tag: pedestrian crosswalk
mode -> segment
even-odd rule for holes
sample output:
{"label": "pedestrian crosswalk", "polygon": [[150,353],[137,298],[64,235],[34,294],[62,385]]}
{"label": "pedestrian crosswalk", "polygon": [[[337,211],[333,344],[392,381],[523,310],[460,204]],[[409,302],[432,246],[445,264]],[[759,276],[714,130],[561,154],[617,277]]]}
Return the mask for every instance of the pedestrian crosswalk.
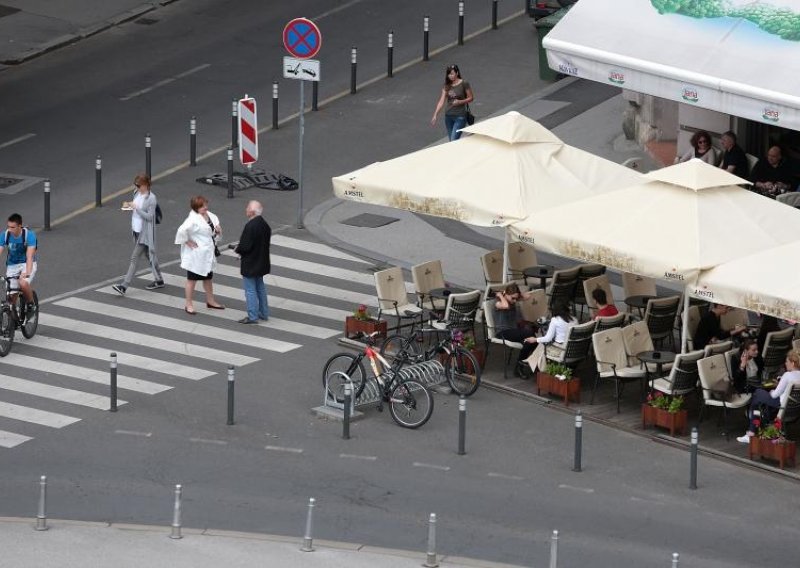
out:
{"label": "pedestrian crosswalk", "polygon": [[194,302],[199,315],[189,316],[183,311],[185,274],[176,262],[162,268],[166,287],[156,291],[143,290],[150,274],[143,274],[122,298],[107,285],[100,285],[42,303],[37,336],[27,341],[18,333],[10,355],[0,359],[0,449],[13,448],[109,410],[110,353],[117,354],[120,404],[130,407],[147,403],[147,398],[225,373],[229,365],[240,367],[273,357],[297,357],[301,348],[315,341],[329,341],[342,334],[344,319],[360,304],[377,306],[372,263],[316,241],[304,234],[294,236],[275,234],[272,240],[272,273],[266,278],[270,308],[270,321],[244,327],[235,323],[247,315],[237,257],[229,250],[220,257],[214,278],[214,295],[227,309],[205,310],[202,291],[197,291]]}

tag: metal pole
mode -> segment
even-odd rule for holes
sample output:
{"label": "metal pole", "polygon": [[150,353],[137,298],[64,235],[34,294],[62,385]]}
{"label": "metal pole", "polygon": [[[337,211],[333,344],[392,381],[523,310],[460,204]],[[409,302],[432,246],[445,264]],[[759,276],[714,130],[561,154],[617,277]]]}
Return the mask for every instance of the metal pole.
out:
{"label": "metal pole", "polygon": [[492,5],[492,22],[491,26],[493,30],[499,29],[498,28],[497,20],[498,18],[498,0],[493,0]]}
{"label": "metal pole", "polygon": [[697,467],[698,445],[698,431],[696,427],[693,427],[691,433],[690,458],[690,484],[689,488],[695,490],[697,489]]}
{"label": "metal pole", "polygon": [[459,395],[459,419],[458,450],[458,455],[465,455],[466,414],[466,399],[464,395]]}
{"label": "metal pole", "polygon": [[232,127],[231,132],[231,148],[238,148],[238,101],[233,98],[231,108],[231,123]]}
{"label": "metal pole", "polygon": [[550,555],[550,559],[549,568],[557,568],[558,544],[558,530],[553,530],[551,540]]}
{"label": "metal pole", "polygon": [[172,539],[182,539],[181,528],[181,510],[182,488],[180,484],[175,485],[174,500],[174,506],[172,526],[170,537]]}
{"label": "metal pole", "polygon": [[581,472],[582,442],[582,415],[580,409],[575,416],[575,438],[574,461],[573,471],[577,472]]}
{"label": "metal pole", "polygon": [[350,94],[356,94],[357,90],[356,84],[357,70],[357,48],[352,46],[351,51],[351,79]]}
{"label": "metal pole", "polygon": [[50,205],[51,193],[51,184],[49,180],[44,180],[44,230],[50,230],[50,223],[51,209]]}
{"label": "metal pole", "polygon": [[311,110],[315,112],[318,111],[318,93],[319,81],[312,81],[312,99]]}
{"label": "metal pole", "polygon": [[393,31],[388,32],[387,45],[387,74],[389,78],[393,77]]}
{"label": "metal pole", "polygon": [[303,544],[300,550],[306,552],[310,552],[314,550],[313,545],[312,531],[313,525],[313,510],[315,506],[315,498],[309,498],[308,509]]}
{"label": "metal pole", "polygon": [[234,425],[234,396],[235,374],[234,366],[228,366],[227,391],[227,425]]}
{"label": "metal pole", "polygon": [[118,373],[117,355],[114,351],[110,355],[110,412],[117,412],[117,371]]}
{"label": "metal pole", "polygon": [[679,554],[677,553],[673,553],[672,556],[672,568],[678,568],[679,564]]}
{"label": "metal pole", "polygon": [[145,137],[145,173],[148,178],[152,178],[152,166],[151,153],[152,149],[151,144],[151,137],[149,133]]}
{"label": "metal pole", "polygon": [[427,555],[426,562],[422,565],[428,568],[434,568],[439,566],[436,553],[436,523],[437,521],[435,513],[431,513],[429,518]]}
{"label": "metal pole", "polygon": [[227,198],[233,198],[234,194],[233,183],[233,149],[229,148],[227,151],[227,167],[228,185]]}
{"label": "metal pole", "polygon": [[196,117],[192,116],[190,120],[190,166],[196,166],[196,142],[197,134],[196,121]]}
{"label": "metal pole", "polygon": [[278,111],[279,97],[279,89],[278,82],[274,80],[272,87],[272,126],[273,130],[277,130],[279,127],[279,115]]}
{"label": "metal pole", "polygon": [[304,190],[303,175],[303,160],[304,138],[304,125],[305,121],[304,114],[304,80],[300,80],[300,88],[299,122],[299,155],[298,159],[299,163],[298,184],[299,189],[298,194],[298,205],[297,228],[303,229],[303,194]]}
{"label": "metal pole", "polygon": [[423,61],[429,61],[429,17],[425,16],[423,20]]}
{"label": "metal pole", "polygon": [[352,385],[349,381],[344,384],[344,401],[343,424],[343,439],[350,439],[350,425],[352,398]]}
{"label": "metal pole", "polygon": [[40,531],[44,531],[48,530],[46,512],[47,477],[43,475],[40,478],[40,490],[37,515],[36,520],[35,530]]}
{"label": "metal pole", "polygon": [[95,170],[96,168],[95,177],[95,207],[102,207],[102,161],[100,156],[98,155],[96,159]]}
{"label": "metal pole", "polygon": [[458,6],[458,13],[459,17],[458,20],[458,45],[464,45],[464,1],[460,0]]}

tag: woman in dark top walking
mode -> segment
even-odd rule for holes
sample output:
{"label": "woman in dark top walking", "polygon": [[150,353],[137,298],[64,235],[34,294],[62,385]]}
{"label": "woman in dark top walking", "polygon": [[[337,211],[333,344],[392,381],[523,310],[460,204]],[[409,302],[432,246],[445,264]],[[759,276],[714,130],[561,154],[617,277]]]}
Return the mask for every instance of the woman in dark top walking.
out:
{"label": "woman in dark top walking", "polygon": [[451,141],[459,139],[462,134],[458,131],[466,126],[467,105],[474,100],[473,92],[469,83],[462,79],[458,65],[451,65],[446,68],[445,81],[431,121],[432,126],[436,125],[437,118],[442,109],[445,108],[445,124],[449,140]]}

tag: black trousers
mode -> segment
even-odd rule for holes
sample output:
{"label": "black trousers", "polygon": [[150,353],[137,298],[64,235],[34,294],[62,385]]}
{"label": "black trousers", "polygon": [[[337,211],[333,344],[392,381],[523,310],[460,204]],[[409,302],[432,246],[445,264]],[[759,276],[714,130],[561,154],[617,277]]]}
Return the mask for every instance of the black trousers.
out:
{"label": "black trousers", "polygon": [[536,347],[536,343],[525,343],[524,340],[535,335],[535,333],[528,329],[506,329],[496,334],[496,337],[499,338],[514,342],[522,343],[523,346],[518,357],[518,361],[523,361],[528,358]]}

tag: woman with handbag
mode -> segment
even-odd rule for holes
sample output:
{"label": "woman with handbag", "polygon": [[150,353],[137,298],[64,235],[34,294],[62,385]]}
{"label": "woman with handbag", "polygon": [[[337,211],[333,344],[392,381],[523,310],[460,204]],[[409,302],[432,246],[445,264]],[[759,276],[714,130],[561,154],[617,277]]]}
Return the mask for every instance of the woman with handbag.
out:
{"label": "woman with handbag", "polygon": [[214,299],[212,282],[213,271],[216,266],[216,258],[220,253],[215,242],[221,235],[221,229],[217,216],[208,210],[208,199],[203,196],[199,195],[191,198],[190,203],[191,211],[176,233],[175,244],[181,245],[181,267],[187,271],[187,279],[185,285],[185,313],[192,315],[196,314],[193,304],[193,295],[197,281],[202,281],[206,297],[206,304],[209,309],[225,309]]}
{"label": "woman with handbag", "polygon": [[430,124],[435,127],[438,115],[443,107],[445,111],[445,123],[449,141],[460,139],[461,134],[459,130],[467,126],[468,118],[471,114],[468,105],[475,99],[469,82],[463,80],[457,65],[450,65],[446,68],[445,81]]}

